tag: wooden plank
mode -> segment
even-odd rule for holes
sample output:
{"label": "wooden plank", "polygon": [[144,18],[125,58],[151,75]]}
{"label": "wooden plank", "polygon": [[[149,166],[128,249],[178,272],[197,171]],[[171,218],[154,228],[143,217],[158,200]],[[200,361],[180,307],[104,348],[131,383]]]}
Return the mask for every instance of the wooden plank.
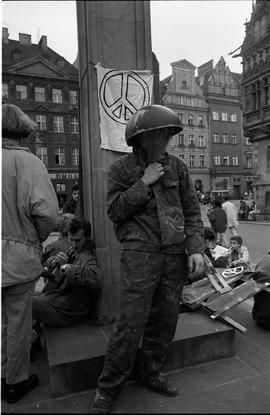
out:
{"label": "wooden plank", "polygon": [[219,297],[208,303],[207,302],[207,307],[215,313],[211,315],[211,318],[215,319],[221,314],[235,306],[239,304],[249,297],[253,296],[262,290],[266,287],[268,283],[260,284],[255,281],[251,279],[230,291],[229,292],[219,296]]}
{"label": "wooden plank", "polygon": [[[243,333],[248,331],[247,330],[247,329],[239,323],[234,320],[231,318],[225,315],[221,316],[222,315],[218,316],[218,319],[227,323],[232,326],[238,330]],[[202,302],[200,306],[205,310],[211,313],[212,312],[208,307],[206,302]]]}

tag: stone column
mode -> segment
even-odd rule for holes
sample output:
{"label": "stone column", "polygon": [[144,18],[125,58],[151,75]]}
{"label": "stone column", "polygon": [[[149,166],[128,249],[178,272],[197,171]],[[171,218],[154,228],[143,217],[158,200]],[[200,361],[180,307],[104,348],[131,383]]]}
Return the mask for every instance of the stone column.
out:
{"label": "stone column", "polygon": [[100,135],[96,69],[94,65],[99,63],[104,67],[115,69],[125,69],[152,70],[151,30],[150,23],[150,1],[77,1],[77,11],[79,58],[80,108],[81,147],[82,155],[82,174],[83,206],[84,216],[91,221],[97,249],[97,256],[102,272],[103,285],[102,296],[99,309],[99,321],[106,324],[114,319],[118,311],[118,290],[120,274],[120,245],[115,237],[112,224],[108,219],[106,213],[106,172],[109,165],[123,154],[106,150],[100,148]]}

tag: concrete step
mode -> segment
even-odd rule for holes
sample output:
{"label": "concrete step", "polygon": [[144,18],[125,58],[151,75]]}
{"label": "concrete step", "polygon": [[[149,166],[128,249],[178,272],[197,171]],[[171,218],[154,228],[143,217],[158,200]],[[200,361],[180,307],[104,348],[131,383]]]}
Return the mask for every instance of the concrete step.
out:
{"label": "concrete step", "polygon": [[[106,348],[111,331],[111,327],[101,327],[93,324],[93,322],[84,321],[75,326],[64,328],[45,328],[45,337],[49,369],[50,397],[59,397],[85,390],[96,388],[97,379],[102,369]],[[234,329],[216,320],[210,319],[208,313],[203,310],[197,310],[180,314],[174,339],[169,357],[165,368],[165,372],[215,360],[234,356]]]}

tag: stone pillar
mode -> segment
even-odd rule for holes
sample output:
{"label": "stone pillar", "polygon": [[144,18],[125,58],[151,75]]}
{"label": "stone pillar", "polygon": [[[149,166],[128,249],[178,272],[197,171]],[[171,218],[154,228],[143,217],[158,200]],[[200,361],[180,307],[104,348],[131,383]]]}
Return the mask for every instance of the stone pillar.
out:
{"label": "stone pillar", "polygon": [[77,1],[77,11],[79,58],[80,108],[82,167],[83,211],[86,218],[91,221],[97,249],[98,260],[102,270],[103,288],[99,311],[99,321],[106,324],[114,319],[118,311],[118,290],[120,274],[120,245],[115,237],[112,224],[108,219],[106,213],[106,172],[109,165],[123,154],[106,150],[100,148],[100,139],[99,116],[96,71],[94,65],[99,63],[104,67],[115,69],[125,69],[152,70],[151,30],[150,23],[150,1]]}

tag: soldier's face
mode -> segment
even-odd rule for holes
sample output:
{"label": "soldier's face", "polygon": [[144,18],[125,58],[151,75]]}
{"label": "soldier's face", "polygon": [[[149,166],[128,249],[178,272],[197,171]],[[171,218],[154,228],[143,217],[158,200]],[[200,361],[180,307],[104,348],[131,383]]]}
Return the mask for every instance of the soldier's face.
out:
{"label": "soldier's face", "polygon": [[168,137],[168,133],[167,129],[162,129],[158,130],[154,130],[144,133],[140,138],[139,144],[143,152],[147,154],[147,159],[148,163],[152,163],[159,160],[161,156],[165,153],[169,142],[170,137]]}

